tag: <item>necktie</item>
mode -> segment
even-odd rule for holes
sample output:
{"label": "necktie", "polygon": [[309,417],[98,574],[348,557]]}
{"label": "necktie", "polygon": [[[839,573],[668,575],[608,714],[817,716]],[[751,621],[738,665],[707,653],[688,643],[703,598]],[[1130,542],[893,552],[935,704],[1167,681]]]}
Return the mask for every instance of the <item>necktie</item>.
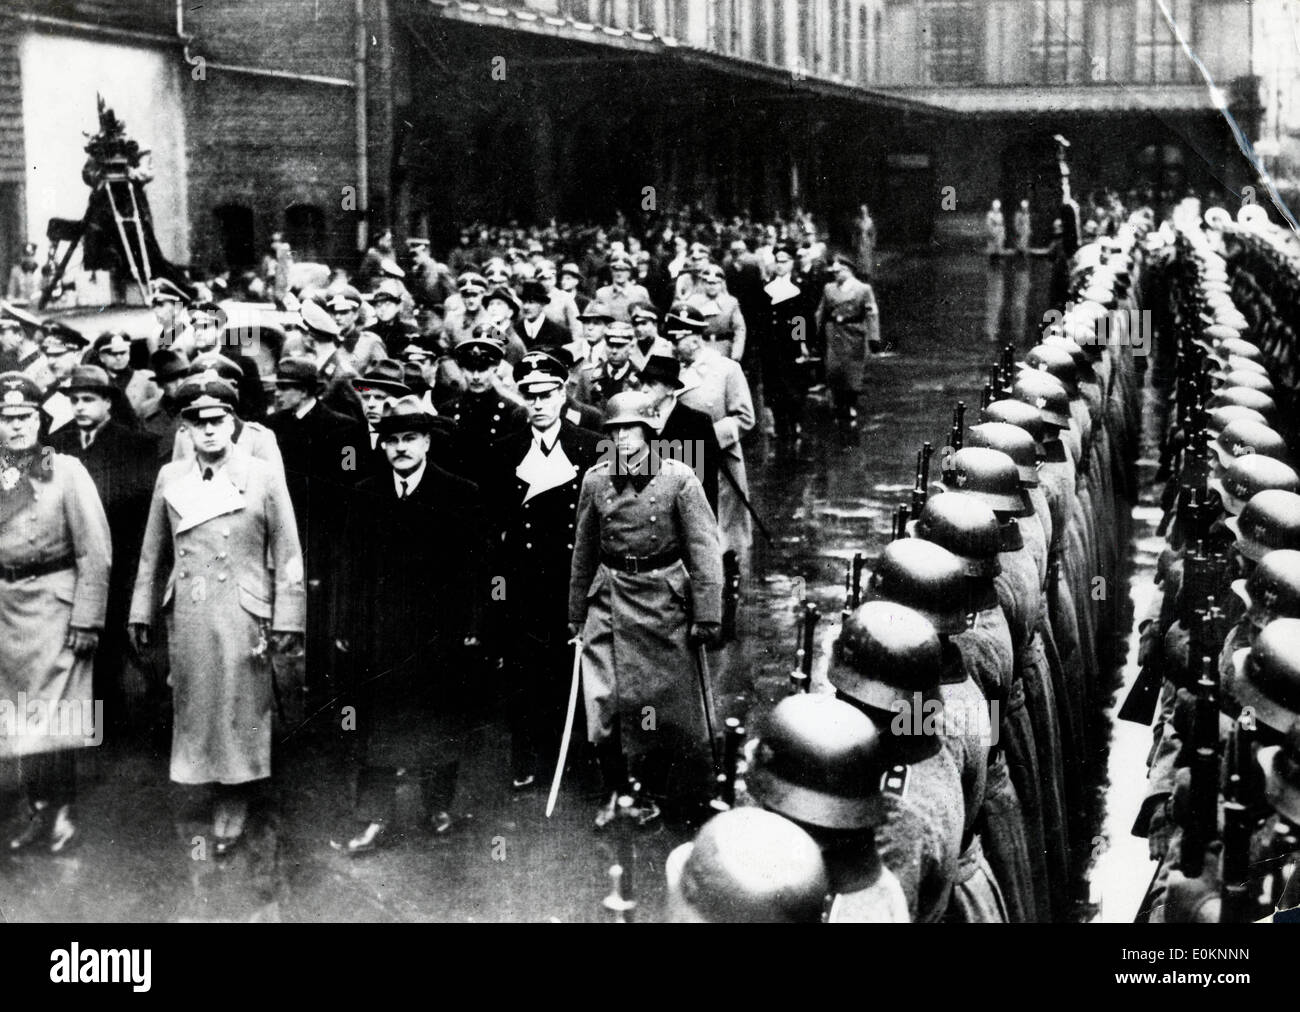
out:
{"label": "necktie", "polygon": [[212,478],[214,473],[212,468],[209,467],[204,469],[202,476],[202,481],[210,481]]}
{"label": "necktie", "polygon": [[407,481],[404,479],[399,479],[400,490],[399,499],[404,500],[408,497]]}

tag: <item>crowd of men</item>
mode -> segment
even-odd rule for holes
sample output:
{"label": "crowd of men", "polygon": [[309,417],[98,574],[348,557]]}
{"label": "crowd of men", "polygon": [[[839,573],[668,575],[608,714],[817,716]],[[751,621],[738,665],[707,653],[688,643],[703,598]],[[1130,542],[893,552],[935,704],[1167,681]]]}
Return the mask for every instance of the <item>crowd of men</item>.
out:
{"label": "crowd of men", "polygon": [[[788,440],[797,434],[803,388],[792,374],[820,345],[843,425],[851,430],[863,364],[877,344],[872,289],[800,225],[761,227],[735,222],[718,247],[662,233],[658,241],[681,254],[662,266],[668,287],[649,281],[636,239],[596,235],[581,268],[530,241],[526,260],[462,246],[455,278],[414,238],[405,269],[395,261],[391,232],[380,236],[354,276],[289,278],[293,260],[280,240],[264,269],[276,309],[239,307],[219,278],[191,293],[164,279],[150,290],[156,326],[145,336],[112,329],[89,341],[72,326],[12,303],[0,315],[0,413],[8,427],[0,452],[0,528],[16,539],[1,552],[5,628],[3,699],[104,705],[108,734],[129,737],[157,724],[163,683],[170,688],[171,781],[207,792],[217,856],[237,848],[272,775],[272,729],[291,730],[309,707],[320,727],[344,726],[357,784],[356,824],[334,843],[354,855],[389,843],[399,775],[419,779],[432,833],[450,832],[467,705],[463,673],[486,662],[500,673],[512,737],[510,789],[527,792],[553,771],[565,734],[589,741],[607,791],[595,823],[606,826],[630,775],[641,786],[632,812],[640,823],[695,816],[709,804],[711,700],[684,677],[734,636],[736,596],[753,537],[742,441],[761,415],[754,402],[766,362],[777,430]],[[77,838],[75,751],[68,736],[47,729],[5,736],[1,758],[18,760],[27,798],[10,848],[63,851]],[[581,655],[583,707],[576,708],[570,677],[575,650]],[[658,712],[657,733],[647,738],[637,716],[647,705]]]}
{"label": "crowd of men", "polygon": [[[603,793],[593,826],[626,834],[665,821],[703,828],[668,860],[669,916],[683,920],[1050,922],[1086,917],[1086,874],[1095,852],[1109,735],[1107,711],[1125,655],[1129,526],[1136,485],[1143,347],[1159,348],[1151,376],[1169,407],[1170,549],[1160,571],[1164,594],[1144,630],[1144,681],[1126,709],[1158,708],[1149,801],[1138,824],[1162,862],[1148,903],[1153,919],[1243,918],[1258,899],[1256,845],[1285,863],[1300,813],[1293,727],[1300,641],[1300,488],[1283,436],[1296,367],[1285,311],[1297,295],[1296,256],[1260,221],[1200,220],[1185,206],[1166,224],[1141,210],[1086,245],[1069,238],[1066,295],[1026,353],[1008,345],[992,365],[975,425],[958,405],[930,484],[930,444],[920,450],[912,500],[895,516],[895,537],[865,578],[855,565],[825,681],[802,680],[741,749],[741,730],[717,722],[709,662],[735,633],[735,597],[752,539],[743,445],[768,404],[777,438],[795,440],[808,385],[824,381],[840,426],[851,431],[864,368],[881,345],[875,298],[850,259],[781,229],[744,226],[707,243],[667,228],[655,245],[677,255],[663,263],[633,239],[596,234],[582,260],[555,234],[498,257],[470,230],[444,266],[415,238],[404,268],[382,234],[354,277],[293,283],[282,248],[265,267],[282,312],[240,324],[230,307],[162,283],[153,290],[156,336],[108,332],[93,340],[13,305],[0,316],[0,699],[107,703],[107,732],[130,737],[155,718],[138,687],[170,686],[171,781],[205,792],[217,857],[238,849],[275,772],[271,737],[312,715],[348,754],[356,785],[353,819],[331,842],[356,857],[399,838],[396,796],[403,777],[418,782],[428,832],[451,833],[474,672],[487,662],[502,683],[512,745],[502,791],[555,790],[583,751],[598,765]],[[63,852],[77,841],[75,736],[29,723],[0,737],[0,759],[17,761],[26,797],[9,849]],[[1155,314],[1155,342],[1128,332],[1138,308]]]}

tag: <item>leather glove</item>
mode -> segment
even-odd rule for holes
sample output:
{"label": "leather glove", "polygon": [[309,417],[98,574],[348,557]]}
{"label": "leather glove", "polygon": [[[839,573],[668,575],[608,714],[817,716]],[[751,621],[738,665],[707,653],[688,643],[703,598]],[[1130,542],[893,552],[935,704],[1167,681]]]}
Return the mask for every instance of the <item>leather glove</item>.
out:
{"label": "leather glove", "polygon": [[128,637],[132,646],[138,654],[142,654],[151,644],[152,640],[151,629],[147,624],[139,623],[129,623],[128,628]]}
{"label": "leather glove", "polygon": [[271,649],[277,654],[284,657],[296,656],[302,653],[303,647],[303,633],[291,631],[272,631],[270,639]]}
{"label": "leather glove", "polygon": [[717,645],[721,640],[721,624],[716,622],[696,622],[691,625],[689,636],[690,643],[694,645],[702,644],[708,646]]}
{"label": "leather glove", "polygon": [[83,657],[93,654],[99,642],[99,631],[95,629],[80,628],[73,626],[68,630],[64,645],[71,648],[76,656]]}

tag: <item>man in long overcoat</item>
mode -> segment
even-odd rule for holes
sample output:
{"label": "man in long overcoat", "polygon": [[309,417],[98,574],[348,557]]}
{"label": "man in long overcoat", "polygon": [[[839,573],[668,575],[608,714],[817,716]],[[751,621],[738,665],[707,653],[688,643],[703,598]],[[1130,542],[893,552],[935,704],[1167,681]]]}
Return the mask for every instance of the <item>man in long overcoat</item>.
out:
{"label": "man in long overcoat", "polygon": [[[18,757],[30,804],[29,821],[9,843],[11,851],[41,845],[61,854],[77,835],[72,805],[75,800],[75,748],[98,743],[102,733],[92,696],[92,657],[105,619],[111,550],[107,521],[90,476],[79,461],[39,446],[41,390],[21,372],[0,374],[0,703],[8,713],[8,721],[0,721],[0,760]],[[60,706],[80,723],[56,718]],[[31,717],[44,714],[50,722],[33,725]]]}
{"label": "man in long overcoat", "polygon": [[583,683],[589,740],[597,746],[608,801],[596,816],[598,829],[613,819],[617,792],[625,786],[628,767],[643,786],[640,820],[649,822],[660,813],[655,799],[672,798],[686,807],[708,796],[709,731],[697,669],[697,645],[716,642],[720,636],[722,570],[716,523],[695,473],[676,459],[651,454],[654,423],[648,396],[632,391],[610,399],[606,423],[617,453],[589,469],[582,483],[569,594],[569,621],[573,631],[581,630]]}
{"label": "man in long overcoat", "polygon": [[854,277],[850,258],[843,254],[835,254],[831,267],[833,280],[825,286],[816,314],[817,327],[824,337],[826,381],[831,393],[836,417],[842,426],[855,425],[857,400],[862,388],[865,362],[872,348],[879,344],[879,322],[877,305],[871,286]]}
{"label": "man in long overcoat", "polygon": [[513,784],[517,790],[527,787],[554,762],[562,730],[571,668],[571,649],[567,644],[567,594],[574,543],[579,491],[586,471],[596,462],[601,438],[564,418],[566,370],[562,362],[543,352],[532,352],[515,368],[516,384],[529,406],[529,427],[492,443],[484,473],[484,501],[494,520],[493,529],[500,532],[499,563],[493,571],[506,577],[501,621],[512,733]]}
{"label": "man in long overcoat", "polygon": [[357,781],[356,834],[338,846],[353,855],[369,852],[389,841],[397,785],[403,770],[418,780],[432,831],[441,834],[450,830],[459,758],[465,747],[463,682],[464,648],[477,646],[482,605],[489,589],[483,565],[486,550],[478,486],[438,467],[429,459],[430,433],[435,419],[424,411],[417,396],[409,395],[387,402],[377,428],[390,470],[362,479],[352,492],[340,536],[342,566],[335,582],[334,614],[341,665],[348,669],[346,703],[354,708],[358,741],[355,756]]}
{"label": "man in long overcoat", "polygon": [[180,412],[196,455],[164,465],[155,484],[129,616],[129,632],[137,651],[149,647],[154,623],[165,614],[174,714],[170,778],[181,785],[216,785],[214,831],[218,856],[232,849],[242,836],[250,800],[271,777],[271,726],[275,692],[269,653],[291,654],[299,647],[304,627],[303,565],[292,506],[281,469],[252,456],[233,441],[235,388],[223,380],[207,380]]}

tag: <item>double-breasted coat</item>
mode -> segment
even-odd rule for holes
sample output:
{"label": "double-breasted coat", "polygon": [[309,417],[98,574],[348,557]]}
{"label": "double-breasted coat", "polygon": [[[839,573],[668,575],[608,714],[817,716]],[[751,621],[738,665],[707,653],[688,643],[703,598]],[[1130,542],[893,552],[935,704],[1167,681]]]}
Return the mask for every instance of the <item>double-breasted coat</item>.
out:
{"label": "double-breasted coat", "polygon": [[269,631],[304,632],[305,606],[302,557],[291,503],[283,472],[234,444],[224,464],[206,482],[197,459],[178,460],[162,467],[154,488],[129,617],[131,623],[152,625],[161,612],[166,615],[174,711],[171,780],[187,784],[241,784],[271,776],[271,725],[274,691],[268,641]]}
{"label": "double-breasted coat", "polygon": [[[717,515],[722,551],[735,551],[743,567],[752,541],[751,517],[740,497],[749,494],[741,437],[755,425],[755,415],[750,388],[739,364],[723,356],[713,348],[704,347],[688,367],[682,369],[679,377],[683,385],[678,395],[680,402],[708,416],[712,422],[722,455],[719,476]],[[720,474],[724,467],[730,477]]]}
{"label": "double-breasted coat", "polygon": [[[67,565],[50,572],[14,581],[0,577],[0,704],[6,703],[13,726],[0,733],[0,758],[85,746],[97,728],[94,720],[91,657],[78,657],[64,644],[70,626],[102,630],[107,604],[111,551],[109,528],[96,489],[84,466],[72,457],[51,453],[37,456],[28,473],[18,475],[14,489],[0,492],[0,566],[15,567],[66,559]],[[50,732],[28,722],[38,710],[54,718],[49,708],[62,704],[80,708],[81,727],[67,720]],[[0,486],[8,482],[0,473]]]}
{"label": "double-breasted coat", "polygon": [[[690,781],[707,767],[708,735],[694,649],[687,642],[691,622],[721,622],[722,565],[716,523],[695,473],[676,459],[663,458],[655,473],[640,477],[617,473],[614,461],[603,460],[588,471],[582,483],[569,594],[569,623],[583,627],[582,673],[589,741],[603,741],[619,721],[624,753],[634,761],[659,748],[672,755],[686,794],[702,785]],[[601,557],[647,557],[677,555],[668,565],[633,573],[605,563]]]}
{"label": "double-breasted coat", "polygon": [[874,293],[870,285],[850,277],[844,283],[832,282],[825,286],[816,314],[817,327],[824,337],[826,382],[832,389],[858,393],[862,388],[865,361],[871,348],[879,345],[879,315]]}

